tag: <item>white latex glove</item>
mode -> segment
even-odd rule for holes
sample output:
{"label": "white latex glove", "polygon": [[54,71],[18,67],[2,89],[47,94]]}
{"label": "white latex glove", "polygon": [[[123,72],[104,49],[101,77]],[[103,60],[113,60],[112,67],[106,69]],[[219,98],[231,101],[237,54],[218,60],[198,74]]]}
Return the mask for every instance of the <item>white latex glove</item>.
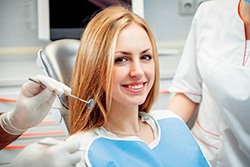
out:
{"label": "white latex glove", "polygon": [[[13,161],[10,165],[10,167],[34,167],[32,166],[39,167],[68,167],[75,166],[81,159],[82,153],[79,149],[80,143],[76,142],[68,141],[59,141],[51,138],[47,138],[35,143],[34,143],[30,145],[25,148],[15,157]],[[50,145],[50,143],[54,144],[55,145]]]}
{"label": "white latex glove", "polygon": [[36,83],[29,81],[24,84],[21,89],[20,94],[18,98],[16,106],[14,110],[3,114],[1,117],[3,124],[3,128],[9,133],[14,135],[18,135],[22,133],[29,128],[37,125],[43,120],[50,110],[55,100],[57,94],[64,94],[62,93],[70,94],[71,90],[68,86],[51,78],[41,75],[39,75],[32,78],[33,79],[41,82],[47,87],[45,88]]}

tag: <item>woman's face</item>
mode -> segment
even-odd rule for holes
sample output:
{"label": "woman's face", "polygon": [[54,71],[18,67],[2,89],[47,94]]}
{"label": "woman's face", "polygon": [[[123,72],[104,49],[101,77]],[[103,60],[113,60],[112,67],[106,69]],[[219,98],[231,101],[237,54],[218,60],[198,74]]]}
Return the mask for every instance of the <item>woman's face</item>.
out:
{"label": "woman's face", "polygon": [[113,83],[112,81],[113,88],[112,97],[113,95],[112,105],[118,104],[119,106],[123,105],[130,106],[137,106],[143,103],[146,99],[148,94],[151,89],[154,82],[155,70],[154,66],[154,62],[152,48],[150,40],[145,30],[136,24],[132,23],[124,28],[119,34],[115,51],[115,59],[113,73]]}

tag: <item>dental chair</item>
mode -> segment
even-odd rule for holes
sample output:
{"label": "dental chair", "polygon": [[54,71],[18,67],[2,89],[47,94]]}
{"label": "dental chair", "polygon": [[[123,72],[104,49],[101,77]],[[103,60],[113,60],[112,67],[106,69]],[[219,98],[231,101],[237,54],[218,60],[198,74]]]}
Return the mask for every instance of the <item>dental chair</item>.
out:
{"label": "dental chair", "polygon": [[[64,121],[67,115],[68,111],[68,106],[67,99],[64,95],[60,95],[56,100],[58,106],[55,107],[55,103],[48,114],[42,122],[38,125],[29,129],[22,135],[20,137],[5,148],[0,151],[0,166],[2,167],[6,166],[7,167],[23,148],[30,144],[38,141],[44,138],[49,137],[63,141],[69,134],[67,125],[67,121]],[[71,73],[74,63],[78,49],[80,41],[73,39],[63,39],[61,40],[53,41],[45,46],[39,50],[37,60],[37,65],[43,69],[45,74],[46,75],[55,79],[67,85],[69,85]]]}
{"label": "dental chair", "polygon": [[[37,60],[37,65],[41,67],[45,72],[48,76],[69,86],[69,84],[74,63],[77,53],[79,47],[80,41],[75,39],[61,39],[59,40],[53,41],[39,50]],[[62,106],[61,110],[60,110],[64,118],[67,113],[68,107],[67,96],[62,95],[58,95],[58,98]]]}
{"label": "dental chair", "polygon": [[[53,105],[52,109],[50,111],[43,121],[38,125],[34,127],[30,128],[22,135],[20,137],[5,148],[0,151],[0,166],[2,167],[6,166],[7,167],[23,148],[32,143],[37,142],[47,137],[52,137],[58,140],[64,141],[66,137],[68,137],[69,133],[66,119],[68,108],[67,97],[60,95],[56,100],[58,106]],[[60,40],[54,41],[45,46],[39,50],[37,60],[37,65],[43,69],[45,74],[46,75],[55,79],[67,85],[69,85],[71,74],[78,49],[80,41],[73,39],[64,39]]]}

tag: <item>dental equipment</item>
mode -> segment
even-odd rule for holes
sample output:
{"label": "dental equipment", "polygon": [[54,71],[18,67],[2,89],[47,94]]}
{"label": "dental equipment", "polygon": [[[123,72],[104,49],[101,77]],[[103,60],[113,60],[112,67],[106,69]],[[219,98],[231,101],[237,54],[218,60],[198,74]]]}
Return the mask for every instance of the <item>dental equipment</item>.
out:
{"label": "dental equipment", "polygon": [[[87,101],[80,98],[71,94],[65,94],[66,96],[76,99],[85,103],[87,103],[87,107],[90,109],[94,107],[94,101],[95,100],[91,99]],[[28,78],[29,80],[40,85],[45,88],[47,86],[45,85],[40,81],[35,80],[31,78]]]}

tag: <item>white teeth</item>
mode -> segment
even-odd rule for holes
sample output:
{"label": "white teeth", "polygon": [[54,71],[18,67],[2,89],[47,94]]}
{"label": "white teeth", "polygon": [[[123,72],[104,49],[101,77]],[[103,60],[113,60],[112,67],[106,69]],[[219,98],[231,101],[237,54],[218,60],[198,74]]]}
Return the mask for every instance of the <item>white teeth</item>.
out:
{"label": "white teeth", "polygon": [[139,84],[141,85],[128,85],[128,88],[133,89],[139,89],[143,87],[143,84]]}

